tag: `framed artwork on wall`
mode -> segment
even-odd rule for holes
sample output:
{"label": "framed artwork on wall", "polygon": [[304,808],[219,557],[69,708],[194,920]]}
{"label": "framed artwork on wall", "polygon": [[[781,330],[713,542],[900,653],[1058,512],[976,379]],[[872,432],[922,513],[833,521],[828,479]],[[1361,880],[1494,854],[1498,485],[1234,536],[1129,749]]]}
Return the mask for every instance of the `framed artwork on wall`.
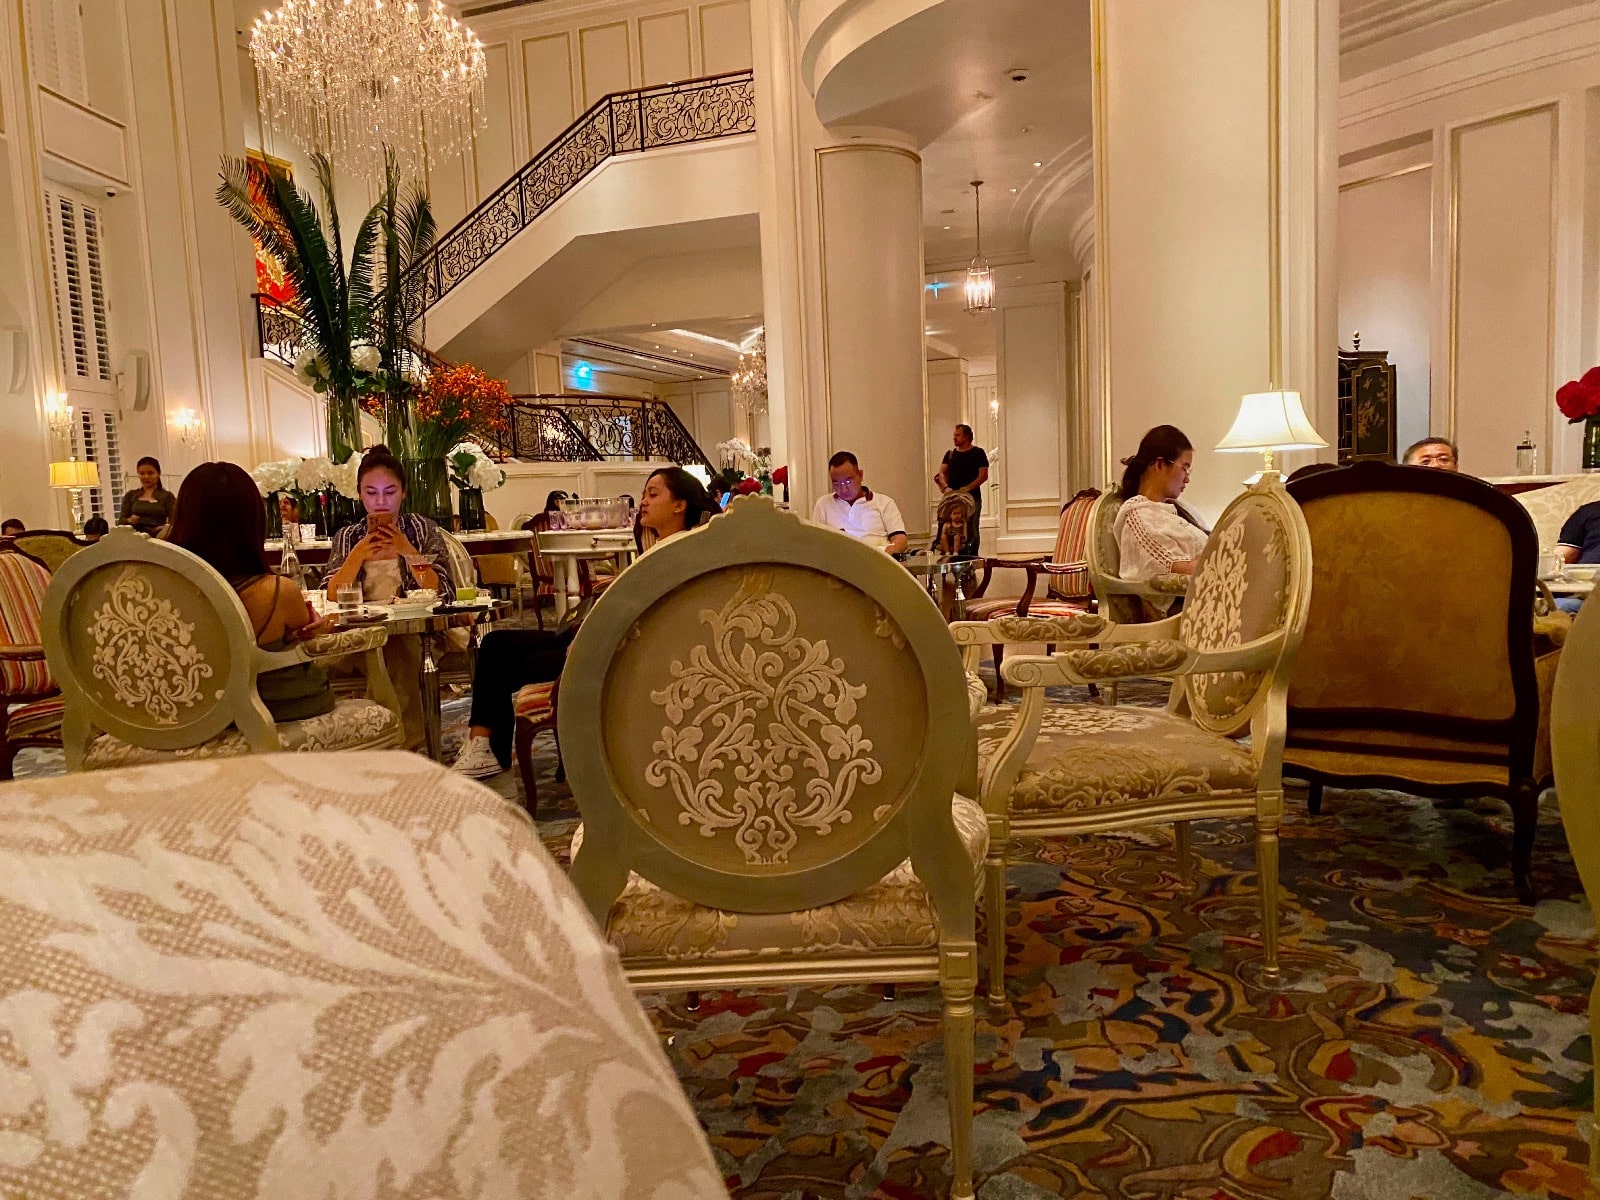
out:
{"label": "framed artwork on wall", "polygon": [[[293,284],[288,278],[281,264],[259,244],[255,242],[256,291],[280,303],[293,305],[297,299]],[[254,199],[258,189],[266,186],[268,166],[293,181],[293,169],[290,163],[252,148],[247,148],[247,159],[252,197]]]}

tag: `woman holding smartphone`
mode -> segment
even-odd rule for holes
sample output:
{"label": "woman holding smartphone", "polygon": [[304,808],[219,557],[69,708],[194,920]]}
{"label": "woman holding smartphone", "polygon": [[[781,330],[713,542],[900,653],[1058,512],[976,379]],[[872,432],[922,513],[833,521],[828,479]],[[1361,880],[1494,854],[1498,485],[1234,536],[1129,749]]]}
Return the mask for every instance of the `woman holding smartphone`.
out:
{"label": "woman holding smartphone", "polygon": [[[450,571],[448,550],[439,526],[423,516],[400,512],[407,488],[404,467],[386,447],[379,445],[365,452],[357,473],[358,494],[366,514],[363,519],[336,532],[323,580],[329,599],[337,600],[339,590],[359,586],[366,602],[387,603],[411,590],[432,589],[446,602],[454,599],[455,587]],[[419,679],[422,655],[419,635],[391,636],[384,646],[385,665],[401,699],[401,714],[407,748],[418,749],[426,740]]]}

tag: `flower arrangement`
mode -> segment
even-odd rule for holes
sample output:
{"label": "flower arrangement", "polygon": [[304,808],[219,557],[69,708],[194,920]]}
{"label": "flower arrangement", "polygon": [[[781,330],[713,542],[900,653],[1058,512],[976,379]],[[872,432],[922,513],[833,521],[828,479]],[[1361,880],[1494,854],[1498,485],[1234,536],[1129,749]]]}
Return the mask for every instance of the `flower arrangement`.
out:
{"label": "flower arrangement", "polygon": [[444,459],[449,449],[473,435],[486,439],[497,438],[505,423],[505,409],[512,399],[505,383],[470,365],[463,364],[431,371],[426,382],[415,394],[413,412],[418,457],[426,459]]}
{"label": "flower arrangement", "polygon": [[502,486],[506,478],[505,472],[487,453],[480,445],[469,440],[454,445],[446,455],[451,481],[460,489],[474,488],[483,491],[492,491]]}
{"label": "flower arrangement", "polygon": [[330,489],[351,500],[358,499],[356,478],[361,456],[355,453],[341,464],[335,464],[325,455],[265,462],[258,464],[250,473],[262,497],[266,498],[276,493],[289,492],[299,496]]}
{"label": "flower arrangement", "polygon": [[1568,420],[1573,423],[1600,415],[1600,366],[1592,368],[1579,379],[1570,381],[1559,388],[1556,394],[1557,407]]}

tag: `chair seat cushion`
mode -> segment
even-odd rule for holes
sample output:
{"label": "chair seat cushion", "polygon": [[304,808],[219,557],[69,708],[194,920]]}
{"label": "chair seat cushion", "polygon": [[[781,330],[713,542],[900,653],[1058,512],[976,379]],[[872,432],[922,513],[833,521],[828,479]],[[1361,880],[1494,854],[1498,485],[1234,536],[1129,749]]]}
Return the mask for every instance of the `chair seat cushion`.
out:
{"label": "chair seat cushion", "polygon": [[52,737],[59,742],[65,702],[64,697],[59,695],[17,707],[10,714],[6,732],[7,741],[16,742],[23,740]]}
{"label": "chair seat cushion", "polygon": [[[1251,791],[1256,787],[1257,769],[1251,748],[1235,740],[1200,729],[1191,722],[1159,710],[1091,704],[1047,704],[1037,741],[1011,792],[1010,808],[1013,813],[1043,813],[1109,807],[1173,797]],[[1016,708],[995,706],[978,716],[980,758],[989,759],[1017,716]]]}
{"label": "chair seat cushion", "polygon": [[[378,703],[364,699],[340,699],[331,712],[301,721],[279,723],[276,727],[283,752],[304,752],[378,749],[403,746],[403,735],[399,716]],[[238,729],[232,727],[201,745],[170,751],[140,748],[104,732],[92,740],[82,767],[87,770],[157,763],[176,759],[241,757],[255,753]]]}
{"label": "chair seat cushion", "polygon": [[548,720],[552,716],[554,704],[553,697],[555,684],[551,682],[541,682],[527,685],[518,690],[513,699],[514,714],[517,719],[538,723]]}
{"label": "chair seat cushion", "polygon": [[[1002,599],[980,598],[966,602],[965,619],[974,621],[991,619],[995,617],[1015,614],[1019,598],[1014,597]],[[1081,615],[1088,611],[1091,601],[1071,602],[1055,599],[1035,598],[1028,607],[1028,615],[1034,617],[1065,617]]]}
{"label": "chair seat cushion", "polygon": [[[607,939],[631,965],[642,959],[670,962],[734,960],[778,953],[822,954],[934,948],[938,942],[938,921],[928,894],[907,859],[875,885],[831,905],[788,913],[741,913],[700,906],[666,891],[632,873],[607,922]],[[973,864],[975,880],[980,874],[988,845],[988,824],[980,804],[957,794],[952,801],[956,829]],[[581,824],[572,839],[572,855],[579,854],[584,832]]]}
{"label": "chair seat cushion", "polygon": [[1018,597],[992,598],[983,597],[967,600],[965,608],[965,620],[985,621],[997,616],[1015,612],[1018,601]]}

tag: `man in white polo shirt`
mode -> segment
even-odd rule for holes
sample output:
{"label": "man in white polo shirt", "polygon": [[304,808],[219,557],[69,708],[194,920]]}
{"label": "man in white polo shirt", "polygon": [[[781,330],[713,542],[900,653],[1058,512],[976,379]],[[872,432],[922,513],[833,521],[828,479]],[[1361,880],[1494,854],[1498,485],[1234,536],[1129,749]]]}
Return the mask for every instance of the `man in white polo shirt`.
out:
{"label": "man in white polo shirt", "polygon": [[891,498],[866,488],[858,461],[853,453],[841,450],[828,461],[832,495],[820,496],[813,509],[813,523],[835,529],[891,553],[904,553],[909,545],[899,508]]}

